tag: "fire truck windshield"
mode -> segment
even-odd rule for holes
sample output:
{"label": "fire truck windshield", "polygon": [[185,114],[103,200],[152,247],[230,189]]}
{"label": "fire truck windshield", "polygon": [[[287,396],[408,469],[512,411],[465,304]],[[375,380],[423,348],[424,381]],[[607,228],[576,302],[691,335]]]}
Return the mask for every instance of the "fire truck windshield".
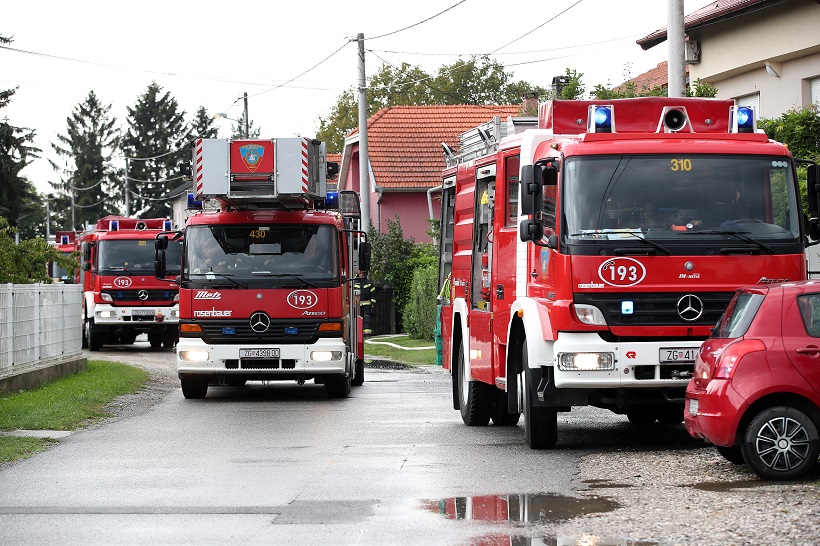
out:
{"label": "fire truck windshield", "polygon": [[645,245],[648,240],[662,240],[665,249],[679,243],[690,245],[715,238],[745,242],[754,246],[783,242],[796,243],[800,237],[798,204],[790,161],[783,157],[727,155],[679,155],[578,156],[566,158],[563,171],[562,209],[567,241],[572,242],[617,240],[619,245]]}
{"label": "fire truck windshield", "polygon": [[240,225],[191,226],[187,230],[183,282],[206,285],[214,282],[224,284],[226,278],[236,282],[228,284],[258,287],[288,287],[299,286],[326,287],[338,285],[339,269],[338,248],[338,237],[333,226],[301,224]]}
{"label": "fire truck windshield", "polygon": [[[153,276],[154,270],[155,251],[153,239],[118,239],[116,240],[101,240],[97,243],[98,269],[99,273],[105,275],[149,274]],[[178,275],[180,270],[181,256],[181,242],[170,241],[166,251],[167,271],[168,275]]]}

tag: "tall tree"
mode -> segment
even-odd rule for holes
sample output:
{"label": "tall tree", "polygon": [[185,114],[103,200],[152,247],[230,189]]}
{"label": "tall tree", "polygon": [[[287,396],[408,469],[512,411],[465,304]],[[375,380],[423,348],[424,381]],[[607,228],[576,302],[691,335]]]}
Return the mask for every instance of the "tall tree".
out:
{"label": "tall tree", "polygon": [[[10,124],[6,116],[0,120],[0,216],[7,219],[10,226],[15,227],[26,224],[26,218],[30,219],[39,207],[39,197],[32,183],[21,174],[22,169],[38,156],[39,149],[33,146],[34,132],[26,128],[17,127]],[[8,105],[17,89],[0,90],[0,109]],[[0,44],[9,44],[13,40],[0,35]]]}
{"label": "tall tree", "polygon": [[56,206],[56,228],[76,229],[87,223],[93,223],[101,217],[118,212],[117,207],[124,199],[121,175],[112,163],[112,156],[119,148],[121,137],[116,118],[110,115],[111,105],[103,105],[92,90],[83,102],[76,106],[66,121],[67,125],[66,134],[57,134],[57,141],[50,144],[62,161],[60,165],[50,160],[51,165],[60,175],[60,182],[51,182],[59,199],[59,204],[68,204],[68,207]]}
{"label": "tall tree", "polygon": [[185,112],[179,109],[176,99],[154,81],[138,99],[134,107],[128,107],[127,114],[128,129],[122,143],[122,148],[126,156],[128,201],[127,212],[133,216],[148,217],[166,217],[170,215],[171,204],[167,197],[168,193],[182,181],[178,164],[190,159],[190,150],[186,141],[191,133],[185,121]]}
{"label": "tall tree", "polygon": [[197,111],[191,124],[190,136],[189,137],[191,144],[197,138],[216,138],[218,135],[218,128],[213,123],[214,117],[208,114],[204,106],[200,106]]}

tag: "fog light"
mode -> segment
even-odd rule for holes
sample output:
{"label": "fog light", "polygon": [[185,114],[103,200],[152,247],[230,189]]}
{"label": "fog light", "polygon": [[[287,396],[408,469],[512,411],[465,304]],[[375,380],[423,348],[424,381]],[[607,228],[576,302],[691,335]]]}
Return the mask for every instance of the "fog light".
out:
{"label": "fog light", "polygon": [[574,304],[573,306],[577,319],[582,323],[591,325],[604,326],[606,325],[606,321],[602,312],[595,306],[583,304]]}
{"label": "fog light", "polygon": [[328,361],[341,360],[342,356],[342,351],[311,351],[311,360],[316,361]]}
{"label": "fog light", "polygon": [[184,361],[191,362],[204,362],[210,360],[210,355],[208,351],[198,350],[190,350],[188,351],[180,351],[178,354],[179,359]]}
{"label": "fog light", "polygon": [[603,371],[614,370],[614,353],[561,353],[558,358],[558,369],[566,371]]}
{"label": "fog light", "polygon": [[112,310],[105,310],[101,311],[96,311],[95,315],[100,318],[112,318],[116,317],[116,312]]}
{"label": "fog light", "polygon": [[172,309],[170,313],[170,317],[173,318],[179,318],[179,310],[177,309]]}

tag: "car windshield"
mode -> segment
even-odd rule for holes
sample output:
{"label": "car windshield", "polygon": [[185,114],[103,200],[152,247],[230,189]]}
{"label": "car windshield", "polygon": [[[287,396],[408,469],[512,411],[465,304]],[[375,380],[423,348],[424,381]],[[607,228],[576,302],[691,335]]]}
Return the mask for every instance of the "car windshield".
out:
{"label": "car windshield", "polygon": [[[99,240],[97,252],[99,273],[107,275],[147,274],[154,275],[155,252],[153,239],[119,239],[115,240]],[[182,242],[177,241],[169,241],[166,257],[168,275],[178,275],[180,271]]]}
{"label": "car windshield", "polygon": [[793,241],[799,238],[799,210],[793,182],[791,163],[782,157],[709,155],[624,155],[620,156],[578,156],[568,158],[564,166],[563,214],[569,241],[598,240],[629,240],[639,244],[638,239],[662,240],[664,245],[682,241],[689,243],[702,239],[729,238],[727,234],[735,233],[764,242]]}
{"label": "car windshield", "polygon": [[718,323],[711,337],[720,338],[737,338],[743,336],[748,329],[764,298],[763,294],[747,292],[738,292],[731,301]]}
{"label": "car windshield", "polygon": [[187,281],[203,285],[258,286],[309,287],[330,286],[338,283],[339,267],[336,230],[328,225],[290,224],[270,225],[236,225],[192,226],[186,231],[185,276]]}

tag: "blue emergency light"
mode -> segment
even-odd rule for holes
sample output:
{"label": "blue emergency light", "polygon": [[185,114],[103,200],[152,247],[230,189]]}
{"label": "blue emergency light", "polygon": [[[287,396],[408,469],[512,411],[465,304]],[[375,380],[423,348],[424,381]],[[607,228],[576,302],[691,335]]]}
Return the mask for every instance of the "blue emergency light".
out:
{"label": "blue emergency light", "polygon": [[752,133],[757,130],[754,108],[750,106],[735,106],[731,108],[730,117],[730,130],[734,133]]}
{"label": "blue emergency light", "polygon": [[165,220],[164,223],[164,230],[167,231],[171,231],[172,229],[172,222],[169,220]]}
{"label": "blue emergency light", "polygon": [[609,105],[592,105],[589,107],[588,118],[588,123],[587,132],[592,133],[610,133],[614,132],[613,106]]}
{"label": "blue emergency light", "polygon": [[201,211],[203,207],[201,200],[195,200],[193,192],[188,192],[187,197],[187,209],[190,210],[196,209]]}
{"label": "blue emergency light", "polygon": [[338,192],[327,192],[325,200],[325,208],[329,210],[335,210],[339,208],[339,196]]}
{"label": "blue emergency light", "polygon": [[66,235],[62,235],[61,238],[61,243],[59,244],[65,245],[69,244],[69,237]]}
{"label": "blue emergency light", "polygon": [[118,231],[119,229],[119,221],[115,220],[111,220],[109,224],[109,230],[112,231]]}

